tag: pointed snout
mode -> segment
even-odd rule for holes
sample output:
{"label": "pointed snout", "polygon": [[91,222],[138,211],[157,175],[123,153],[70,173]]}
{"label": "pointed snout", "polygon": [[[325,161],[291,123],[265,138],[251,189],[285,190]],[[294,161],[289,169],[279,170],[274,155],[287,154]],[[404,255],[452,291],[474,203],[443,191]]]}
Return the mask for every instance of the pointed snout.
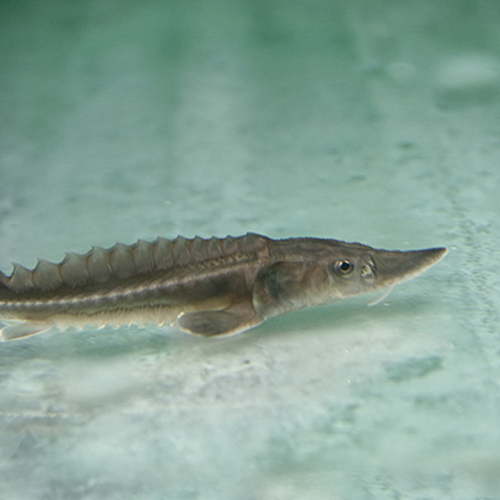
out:
{"label": "pointed snout", "polygon": [[421,250],[409,251],[378,251],[373,256],[375,263],[376,274],[378,284],[384,286],[397,284],[410,279],[418,275],[440,261],[448,252],[447,248],[441,247]]}

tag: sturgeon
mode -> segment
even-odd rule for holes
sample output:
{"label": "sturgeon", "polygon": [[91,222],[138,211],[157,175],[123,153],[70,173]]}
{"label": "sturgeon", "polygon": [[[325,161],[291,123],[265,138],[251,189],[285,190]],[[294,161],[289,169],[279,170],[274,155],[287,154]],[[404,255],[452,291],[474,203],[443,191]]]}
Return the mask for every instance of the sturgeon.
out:
{"label": "sturgeon", "polygon": [[190,333],[210,337],[236,334],[257,326],[270,317],[311,306],[316,306],[393,286],[412,278],[435,264],[445,256],[447,249],[442,247],[410,251],[388,251],[357,243],[348,243],[332,239],[306,238],[273,239],[249,232],[245,236],[207,239],[178,237],[173,240],[159,238],[151,242],[140,240],[131,246],[120,243],[108,249],[94,247],[86,254],[69,253],[59,264],[40,259],[32,271],[16,263],[10,276],[0,272],[0,303],[1,339],[5,341],[28,337],[56,327],[63,329],[74,327],[157,323],[175,325]]}

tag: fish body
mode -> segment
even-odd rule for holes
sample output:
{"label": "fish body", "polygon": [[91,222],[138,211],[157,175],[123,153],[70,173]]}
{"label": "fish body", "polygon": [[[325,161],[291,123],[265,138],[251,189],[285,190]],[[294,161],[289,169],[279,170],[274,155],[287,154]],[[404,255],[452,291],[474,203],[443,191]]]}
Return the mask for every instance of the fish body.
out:
{"label": "fish body", "polygon": [[71,253],[59,264],[39,260],[35,268],[30,270],[16,264],[10,277],[0,272],[0,321],[5,325],[0,331],[2,340],[12,340],[40,333],[55,326],[59,328],[131,324],[176,324],[185,331],[205,336],[217,336],[235,334],[257,326],[267,318],[306,307],[319,305],[389,287],[412,278],[437,262],[448,252],[444,247],[413,251],[387,251],[356,243],[348,243],[332,239],[296,238],[277,240],[250,233],[245,236],[207,239],[179,237],[173,240],[159,238],[152,242],[140,240],[132,245],[117,244],[109,249],[95,247],[85,255]]}

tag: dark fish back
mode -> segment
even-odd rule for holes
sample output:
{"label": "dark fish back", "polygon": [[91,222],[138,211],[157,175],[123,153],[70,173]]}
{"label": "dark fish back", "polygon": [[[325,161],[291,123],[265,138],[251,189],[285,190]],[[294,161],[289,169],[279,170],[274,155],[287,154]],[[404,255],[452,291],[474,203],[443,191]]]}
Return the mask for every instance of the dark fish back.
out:
{"label": "dark fish back", "polygon": [[251,233],[241,237],[233,237],[204,239],[199,237],[188,239],[180,236],[172,241],[161,237],[151,242],[140,240],[131,245],[119,243],[108,249],[94,247],[86,254],[68,253],[63,261],[57,264],[40,259],[34,269],[30,270],[18,264],[14,264],[11,277],[0,272],[0,300],[6,300],[10,297],[27,296],[33,295],[40,296],[45,292],[51,292],[66,289],[73,289],[95,288],[100,285],[106,288],[128,280],[132,280],[149,275],[164,274],[168,275],[183,274],[198,267],[207,268],[252,258],[268,246],[269,238]]}

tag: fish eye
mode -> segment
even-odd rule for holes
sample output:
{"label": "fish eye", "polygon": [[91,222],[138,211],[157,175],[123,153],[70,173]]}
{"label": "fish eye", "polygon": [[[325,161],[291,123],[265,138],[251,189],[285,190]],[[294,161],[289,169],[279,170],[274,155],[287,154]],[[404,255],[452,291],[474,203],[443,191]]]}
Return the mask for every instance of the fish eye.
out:
{"label": "fish eye", "polygon": [[337,274],[339,274],[345,276],[350,274],[354,269],[354,264],[350,261],[347,259],[341,259],[343,260],[336,261],[333,266],[333,267]]}

